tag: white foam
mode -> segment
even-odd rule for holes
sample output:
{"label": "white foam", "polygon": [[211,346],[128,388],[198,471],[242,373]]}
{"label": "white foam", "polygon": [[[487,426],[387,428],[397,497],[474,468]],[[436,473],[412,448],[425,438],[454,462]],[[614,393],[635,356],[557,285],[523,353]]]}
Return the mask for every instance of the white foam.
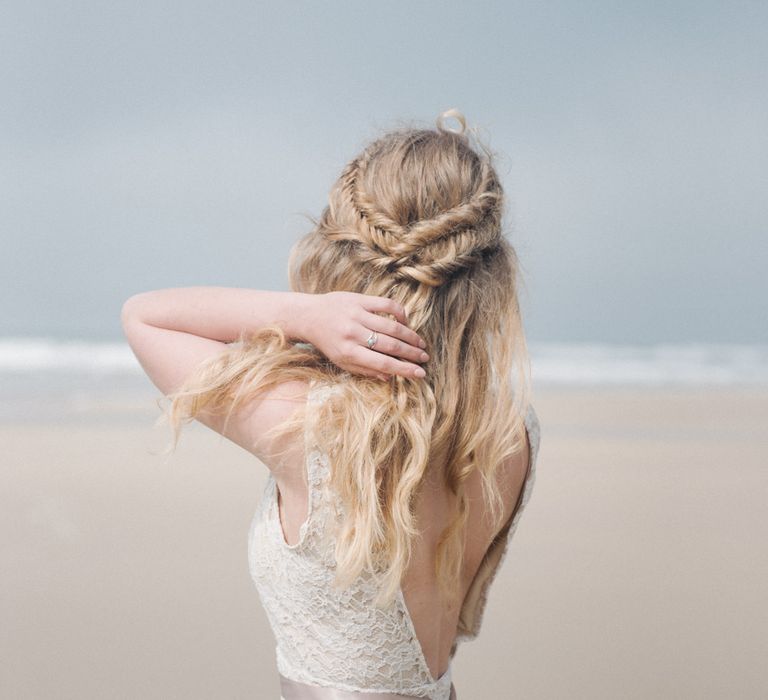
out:
{"label": "white foam", "polygon": [[[768,386],[768,345],[702,344],[638,346],[578,343],[530,343],[531,366],[534,383],[565,385],[749,385]],[[73,374],[79,372],[103,375],[142,375],[142,369],[127,343],[41,338],[9,338],[0,339],[0,375],[12,375],[48,373]]]}
{"label": "white foam", "polygon": [[45,338],[31,338],[0,338],[0,373],[57,372],[82,372],[106,374],[118,374],[125,373],[136,374],[142,372],[141,367],[127,343],[115,342],[68,341]]}
{"label": "white foam", "polygon": [[608,385],[768,385],[768,345],[702,344],[638,346],[587,344],[532,343],[530,348],[533,382],[552,384]]}

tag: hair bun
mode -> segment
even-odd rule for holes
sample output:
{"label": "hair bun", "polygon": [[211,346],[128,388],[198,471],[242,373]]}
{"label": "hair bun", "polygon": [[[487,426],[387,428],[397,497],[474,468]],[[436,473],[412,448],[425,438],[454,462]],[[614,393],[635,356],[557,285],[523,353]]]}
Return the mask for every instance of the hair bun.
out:
{"label": "hair bun", "polygon": [[[464,135],[467,129],[466,120],[462,112],[455,108],[452,108],[445,111],[437,117],[436,123],[437,128],[440,132]],[[461,125],[461,130],[451,129],[445,126],[445,119],[455,118]]]}

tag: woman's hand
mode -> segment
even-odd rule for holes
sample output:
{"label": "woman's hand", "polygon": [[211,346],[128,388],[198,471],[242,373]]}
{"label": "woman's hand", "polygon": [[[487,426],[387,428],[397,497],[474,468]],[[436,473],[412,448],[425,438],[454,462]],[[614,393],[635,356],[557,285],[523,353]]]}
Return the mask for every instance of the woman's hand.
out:
{"label": "woman's hand", "polygon": [[[187,287],[162,289],[135,294],[123,304],[121,316],[124,331],[134,353],[150,379],[166,395],[173,392],[207,359],[223,352],[228,344],[239,340],[253,330],[271,326],[279,326],[288,338],[309,342],[344,371],[385,379],[394,374],[409,377],[425,376],[417,363],[428,360],[420,348],[420,337],[406,326],[407,320],[401,305],[387,298],[346,292],[320,294],[219,287]],[[372,350],[366,344],[373,330],[378,336]],[[392,314],[397,320],[384,317],[379,313]]]}
{"label": "woman's hand", "polygon": [[[417,333],[407,327],[407,319],[402,305],[385,297],[338,291],[310,296],[305,337],[330,360],[345,371],[386,380],[393,374],[416,379],[424,377],[426,373],[417,363],[428,361],[429,357],[423,349],[426,345]],[[373,348],[369,348],[367,342],[373,331],[377,334]],[[393,315],[395,319],[385,318],[381,313]]]}

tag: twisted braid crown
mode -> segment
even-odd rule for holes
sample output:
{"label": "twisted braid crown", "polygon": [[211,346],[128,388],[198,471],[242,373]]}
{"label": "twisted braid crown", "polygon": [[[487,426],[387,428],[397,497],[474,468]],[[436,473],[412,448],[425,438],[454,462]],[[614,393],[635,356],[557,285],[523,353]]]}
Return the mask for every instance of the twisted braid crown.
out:
{"label": "twisted braid crown", "polygon": [[[503,192],[489,158],[483,158],[471,151],[464,133],[466,123],[462,114],[456,110],[448,110],[437,118],[438,131],[413,131],[397,134],[401,138],[394,143],[398,159],[391,158],[393,145],[390,136],[373,143],[345,167],[339,179],[340,208],[347,211],[351,226],[335,227],[325,232],[330,240],[356,240],[355,253],[362,262],[373,267],[378,272],[429,286],[438,286],[460,272],[470,269],[498,249],[501,239],[500,223]],[[466,169],[472,166],[474,189],[462,197],[462,201],[432,216],[403,223],[385,211],[369,188],[375,189],[378,177],[399,177],[401,173],[376,167],[382,158],[389,156],[388,164],[403,165],[409,157],[411,168],[418,174],[432,162],[414,164],[414,146],[431,141],[433,158],[436,145],[454,158],[436,158],[436,168],[457,162]],[[445,129],[444,122],[447,117],[455,117],[462,125],[462,132]],[[458,173],[447,171],[436,175],[448,181],[457,179]],[[407,181],[403,187],[403,197],[408,198]]]}

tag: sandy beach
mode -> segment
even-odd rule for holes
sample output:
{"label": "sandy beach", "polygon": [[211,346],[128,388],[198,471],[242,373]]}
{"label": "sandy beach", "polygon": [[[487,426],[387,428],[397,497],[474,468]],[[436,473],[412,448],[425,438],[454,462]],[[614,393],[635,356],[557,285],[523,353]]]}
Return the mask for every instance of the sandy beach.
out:
{"label": "sandy beach", "polygon": [[[533,494],[494,587],[479,639],[460,648],[453,666],[459,699],[756,699],[768,697],[768,546],[768,391],[737,389],[536,389],[534,400],[542,425],[542,442]],[[172,458],[157,455],[168,439],[167,428],[152,426],[157,413],[152,394],[81,401],[78,406],[51,404],[42,412],[28,406],[20,417],[2,413],[0,475],[0,697],[9,699],[174,698],[278,699],[273,640],[247,569],[246,534],[267,472],[252,456],[201,426],[188,426]]]}

